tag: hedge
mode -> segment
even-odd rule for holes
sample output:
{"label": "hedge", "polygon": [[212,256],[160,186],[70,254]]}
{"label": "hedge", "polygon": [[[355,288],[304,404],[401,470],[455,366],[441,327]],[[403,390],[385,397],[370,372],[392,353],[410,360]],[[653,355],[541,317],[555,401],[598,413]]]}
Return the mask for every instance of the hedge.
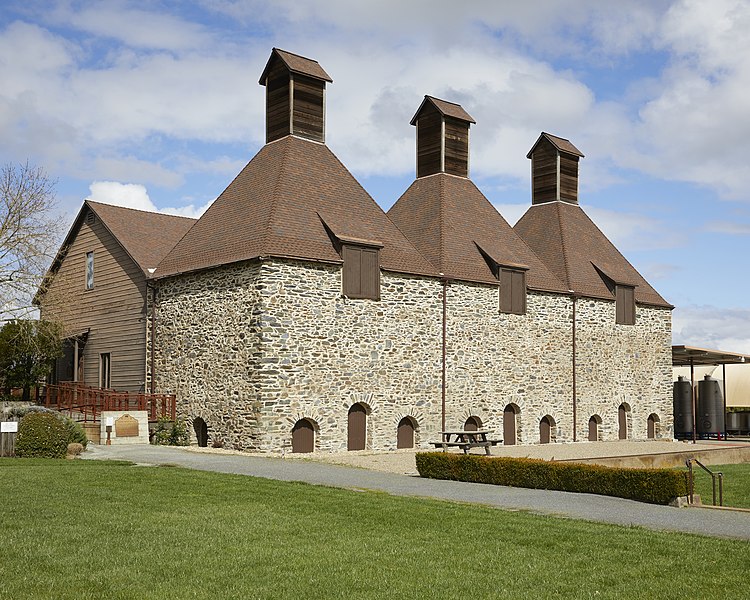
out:
{"label": "hedge", "polygon": [[15,444],[15,452],[18,457],[25,458],[64,458],[67,451],[69,431],[65,423],[52,414],[39,412],[29,412],[20,420],[17,437]]}
{"label": "hedge", "polygon": [[493,457],[436,452],[416,454],[416,466],[421,477],[528,488],[597,494],[618,497],[656,504],[668,504],[675,498],[689,494],[686,472],[669,469],[627,469],[575,463],[564,463],[525,458]]}

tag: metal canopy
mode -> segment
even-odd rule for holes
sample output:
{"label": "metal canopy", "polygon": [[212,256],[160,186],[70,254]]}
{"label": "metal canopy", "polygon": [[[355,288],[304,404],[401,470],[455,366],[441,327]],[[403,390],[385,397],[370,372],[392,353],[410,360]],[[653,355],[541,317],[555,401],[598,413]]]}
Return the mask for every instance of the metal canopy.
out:
{"label": "metal canopy", "polygon": [[714,350],[681,345],[679,346],[672,346],[672,356],[673,366],[712,366],[730,364],[750,364],[750,355]]}

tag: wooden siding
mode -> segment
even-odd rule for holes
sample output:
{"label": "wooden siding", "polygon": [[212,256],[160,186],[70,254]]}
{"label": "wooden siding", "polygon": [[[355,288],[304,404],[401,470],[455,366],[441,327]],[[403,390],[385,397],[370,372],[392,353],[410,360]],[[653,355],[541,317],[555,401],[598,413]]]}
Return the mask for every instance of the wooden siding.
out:
{"label": "wooden siding", "polygon": [[290,134],[290,74],[281,61],[277,58],[274,65],[269,70],[266,86],[266,142],[270,142]]}
{"label": "wooden siding", "polygon": [[442,116],[436,108],[426,103],[417,120],[417,178],[442,172]]}
{"label": "wooden siding", "polygon": [[292,125],[294,134],[314,141],[325,142],[324,129],[324,94],[325,82],[297,74],[293,78],[293,112]]}
{"label": "wooden siding", "polygon": [[[41,308],[44,318],[55,318],[61,320],[68,335],[90,330],[83,352],[83,383],[90,386],[98,386],[100,357],[101,353],[111,353],[111,386],[119,391],[143,392],[146,369],[146,310],[145,306],[146,290],[145,276],[97,218],[90,226],[84,220],[49,288],[43,299]],[[85,290],[86,252],[94,251],[94,288]]]}
{"label": "wooden siding", "polygon": [[561,153],[559,162],[560,170],[560,199],[566,201],[577,204],[578,202],[578,175],[579,157]]}
{"label": "wooden siding", "polygon": [[349,298],[356,298],[379,299],[380,284],[379,249],[358,246],[342,245],[343,266],[342,273],[342,293]]}
{"label": "wooden siding", "polygon": [[546,140],[542,140],[536,147],[532,156],[532,204],[547,202],[558,200],[558,152],[550,142]]}
{"label": "wooden siding", "polygon": [[445,117],[445,172],[451,174],[464,177],[468,177],[469,148],[469,124],[463,121]]}

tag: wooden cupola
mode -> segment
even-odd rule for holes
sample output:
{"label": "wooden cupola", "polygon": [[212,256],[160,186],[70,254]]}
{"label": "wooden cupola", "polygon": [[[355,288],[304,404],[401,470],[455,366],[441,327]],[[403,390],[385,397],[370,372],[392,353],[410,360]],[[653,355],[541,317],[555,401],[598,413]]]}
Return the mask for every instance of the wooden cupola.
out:
{"label": "wooden cupola", "polygon": [[469,126],[476,121],[459,105],[426,95],[422,103],[410,123],[417,127],[417,178],[440,173],[446,173],[463,177],[469,177]]}
{"label": "wooden cupola", "polygon": [[266,87],[266,143],[271,142],[291,134],[318,142],[325,143],[325,87],[327,82],[333,83],[331,79],[318,62],[298,55],[274,48],[258,83]]}
{"label": "wooden cupola", "polygon": [[532,162],[532,204],[538,204],[555,201],[562,201],[578,205],[578,176],[579,158],[585,157],[569,140],[542,132],[540,136],[527,155]]}

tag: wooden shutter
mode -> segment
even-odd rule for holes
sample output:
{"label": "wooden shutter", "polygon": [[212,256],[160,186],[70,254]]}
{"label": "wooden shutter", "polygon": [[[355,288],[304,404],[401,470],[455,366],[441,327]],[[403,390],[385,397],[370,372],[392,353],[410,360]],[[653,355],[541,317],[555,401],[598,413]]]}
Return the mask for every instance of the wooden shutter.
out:
{"label": "wooden shutter", "polygon": [[627,325],[635,325],[635,311],[634,288],[630,286],[616,285],[616,323]]}
{"label": "wooden shutter", "polygon": [[379,299],[380,270],[379,265],[379,249],[373,248],[343,245],[342,250],[343,264],[343,276],[342,290],[344,295],[350,298],[358,298]]}
{"label": "wooden shutter", "polygon": [[500,269],[500,311],[506,313],[521,314],[525,314],[526,310],[526,291],[525,272],[506,269]]}

